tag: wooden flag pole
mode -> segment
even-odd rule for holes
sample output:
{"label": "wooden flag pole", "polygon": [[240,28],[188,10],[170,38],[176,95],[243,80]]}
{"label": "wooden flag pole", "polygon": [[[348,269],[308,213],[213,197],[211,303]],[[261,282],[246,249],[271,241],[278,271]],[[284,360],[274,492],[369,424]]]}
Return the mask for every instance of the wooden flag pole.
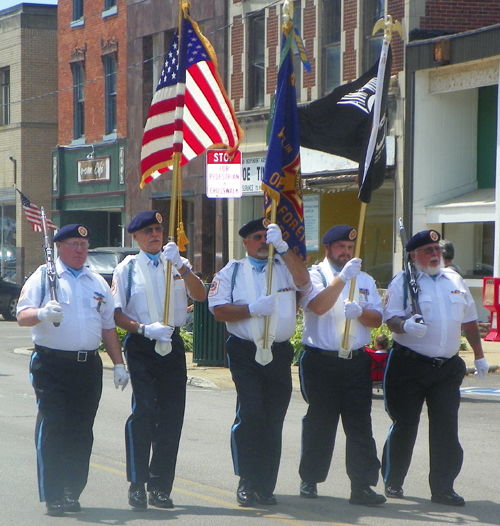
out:
{"label": "wooden flag pole", "polygon": [[[181,172],[180,164],[181,160],[181,152],[175,152],[173,155],[173,173],[171,189],[171,198],[169,218],[168,242],[174,241],[174,234],[177,226],[175,225],[178,193],[178,183],[180,178]],[[171,278],[172,265],[171,261],[167,261],[165,295],[163,324],[168,326],[168,321],[170,302]]]}
{"label": "wooden flag pole", "polygon": [[[269,246],[268,258],[267,271],[267,293],[268,297],[271,293],[272,281],[273,266],[274,252],[274,247],[271,243]],[[264,323],[263,349],[267,350],[269,347],[268,345],[270,317],[266,315]],[[270,222],[272,223],[276,223],[277,209],[277,204],[276,200],[272,199],[271,207]]]}
{"label": "wooden flag pole", "polygon": [[[358,234],[356,239],[356,243],[354,257],[359,258],[361,252],[361,248],[366,212],[367,205],[365,202],[361,202],[360,216],[359,220],[358,229]],[[349,334],[351,322],[351,319],[346,319],[344,334],[343,338],[342,347],[345,350],[349,350]],[[350,283],[349,302],[353,301],[356,283],[356,279],[352,278]]]}

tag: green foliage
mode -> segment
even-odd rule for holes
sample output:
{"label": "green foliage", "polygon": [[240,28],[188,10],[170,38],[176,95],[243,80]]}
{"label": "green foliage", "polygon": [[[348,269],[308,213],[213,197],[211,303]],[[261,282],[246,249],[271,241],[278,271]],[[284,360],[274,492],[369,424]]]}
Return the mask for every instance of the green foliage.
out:
{"label": "green foliage", "polygon": [[294,349],[294,354],[293,365],[298,365],[300,357],[304,348],[304,347],[301,341],[303,329],[303,314],[302,309],[299,309],[297,315],[295,331],[293,335],[290,340]]}
{"label": "green foliage", "polygon": [[370,347],[374,349],[374,341],[375,337],[379,334],[385,334],[389,339],[389,345],[388,350],[391,349],[392,345],[392,334],[391,332],[385,323],[384,323],[378,328],[373,328],[371,331],[371,338]]}

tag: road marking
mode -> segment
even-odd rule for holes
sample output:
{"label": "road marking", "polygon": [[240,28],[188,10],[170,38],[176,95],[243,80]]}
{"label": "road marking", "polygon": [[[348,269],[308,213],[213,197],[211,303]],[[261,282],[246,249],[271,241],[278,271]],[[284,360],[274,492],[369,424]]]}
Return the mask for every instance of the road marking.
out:
{"label": "road marking", "polygon": [[[235,510],[239,510],[247,512],[254,512],[256,518],[265,518],[293,526],[310,526],[310,524],[285,517],[267,514],[264,510],[250,507],[244,508],[224,500],[208,496],[198,492],[180,488],[177,485],[172,492],[178,493],[227,508]],[[233,498],[234,494],[229,491],[176,477],[176,482],[222,495]],[[311,517],[311,520],[319,521],[336,526],[353,526],[349,523],[331,521],[329,518],[302,510],[294,507],[293,509]],[[112,468],[91,462],[90,466],[95,469],[108,472],[122,477],[126,477],[125,471]],[[285,504],[283,507],[288,508]]]}
{"label": "road marking", "polygon": [[500,389],[498,388],[494,388],[472,387],[468,387],[466,388],[461,388],[460,390],[461,394],[470,394],[481,395],[500,396]]}

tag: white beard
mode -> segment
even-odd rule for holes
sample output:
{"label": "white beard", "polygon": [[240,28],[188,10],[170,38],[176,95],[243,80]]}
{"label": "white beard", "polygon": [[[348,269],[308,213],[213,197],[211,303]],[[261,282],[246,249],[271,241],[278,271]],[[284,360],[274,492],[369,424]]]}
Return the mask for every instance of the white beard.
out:
{"label": "white beard", "polygon": [[431,266],[429,265],[425,267],[416,262],[414,263],[417,270],[421,272],[426,273],[431,276],[433,276],[439,274],[444,267],[444,264],[442,258],[439,265],[437,266]]}

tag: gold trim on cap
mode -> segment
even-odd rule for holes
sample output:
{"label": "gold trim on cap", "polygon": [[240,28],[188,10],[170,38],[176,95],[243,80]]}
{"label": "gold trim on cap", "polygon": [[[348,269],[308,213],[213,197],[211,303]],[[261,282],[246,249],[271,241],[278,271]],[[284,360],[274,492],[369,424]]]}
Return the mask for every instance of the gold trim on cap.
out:
{"label": "gold trim on cap", "polygon": [[88,235],[88,230],[83,226],[79,226],[77,230],[80,235],[80,236],[85,237],[89,236]]}

